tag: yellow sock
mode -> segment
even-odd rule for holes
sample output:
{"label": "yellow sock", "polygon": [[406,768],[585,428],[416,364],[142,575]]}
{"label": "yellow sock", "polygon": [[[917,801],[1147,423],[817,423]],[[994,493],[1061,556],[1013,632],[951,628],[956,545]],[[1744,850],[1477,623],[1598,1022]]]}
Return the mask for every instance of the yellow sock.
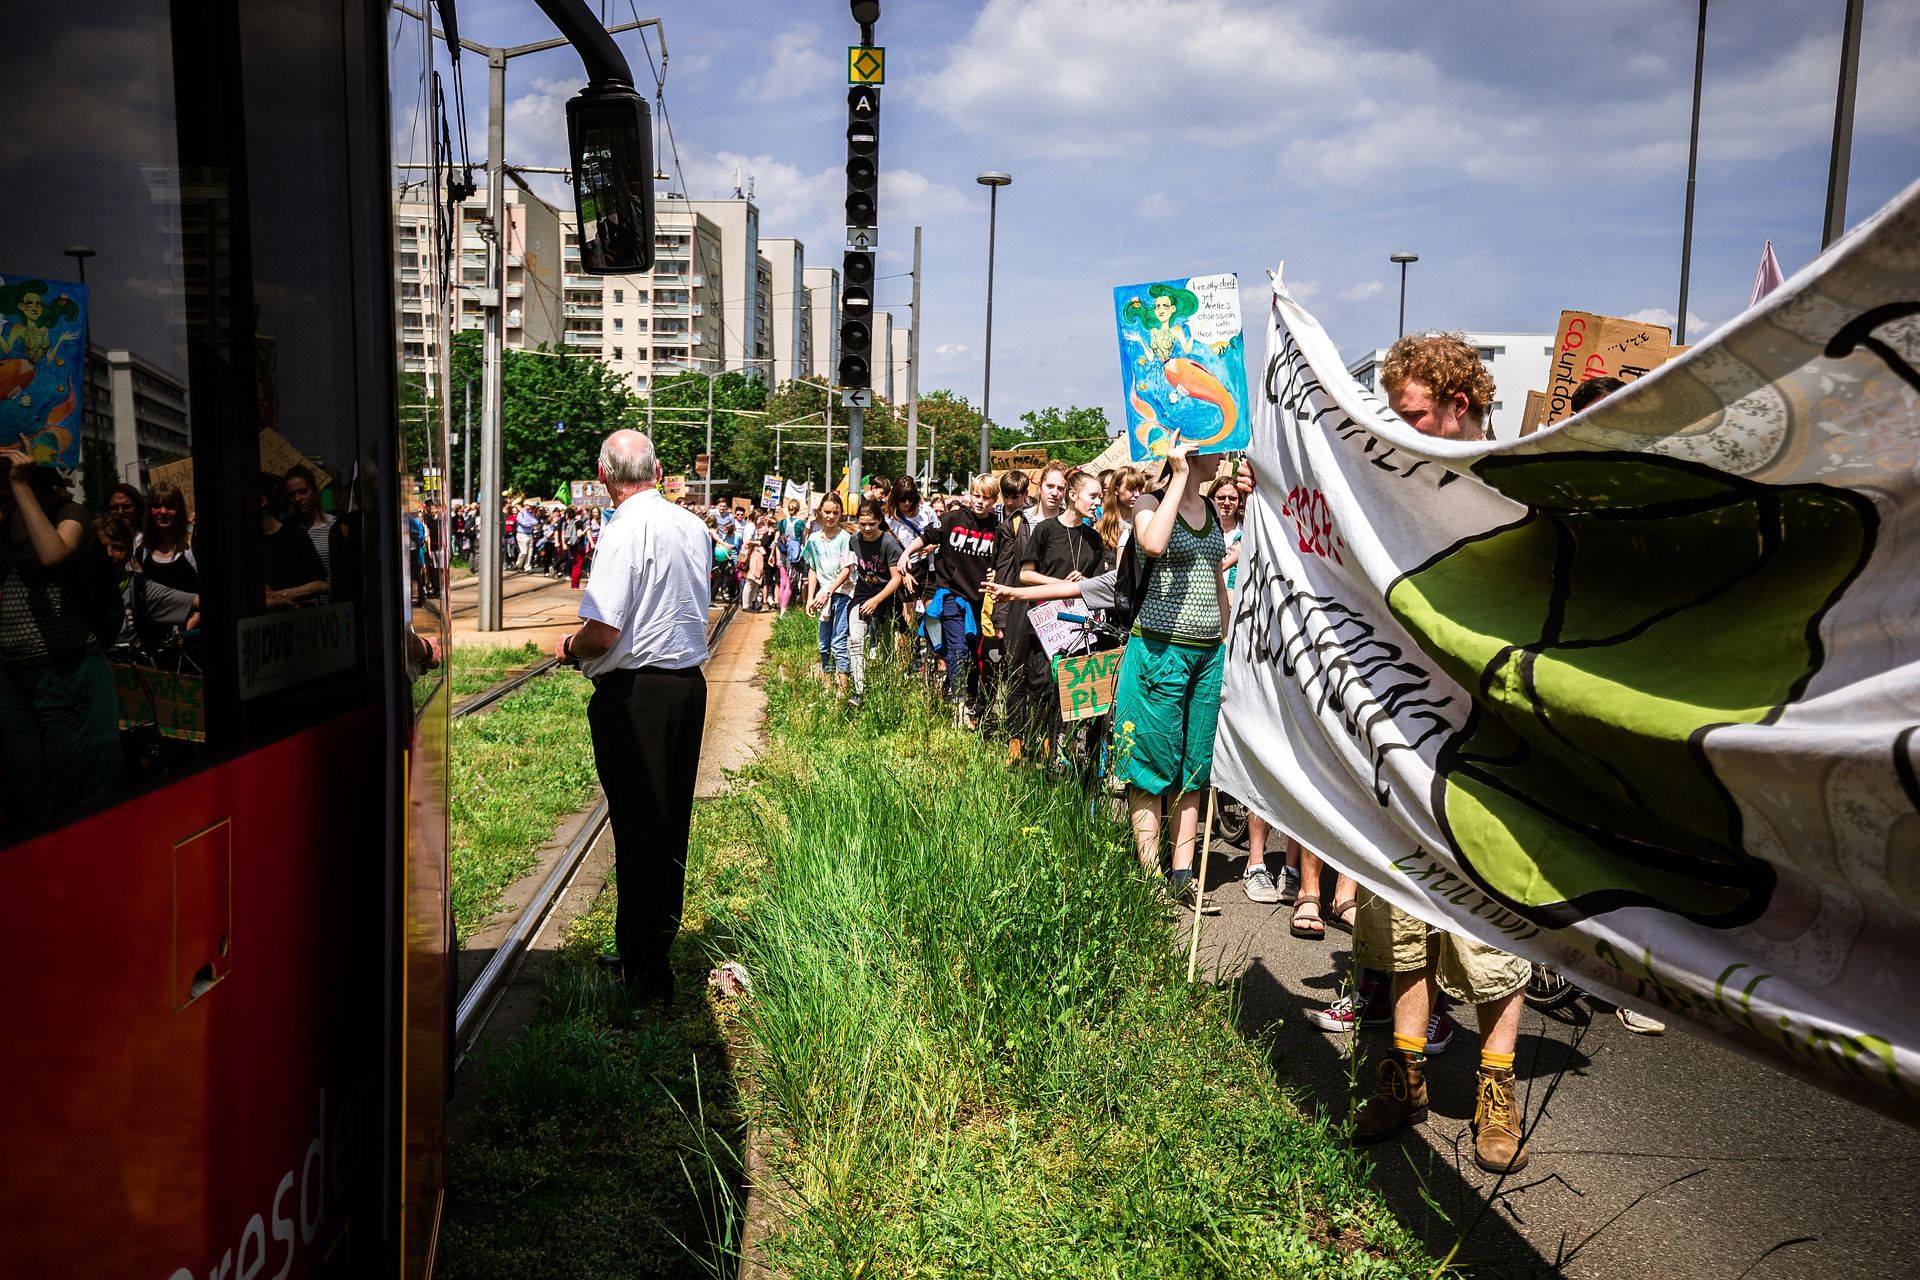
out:
{"label": "yellow sock", "polygon": [[1403,1052],[1424,1056],[1427,1042],[1424,1035],[1408,1036],[1395,1032],[1393,1036],[1394,1048]]}
{"label": "yellow sock", "polygon": [[1515,1053],[1496,1053],[1483,1048],[1480,1057],[1480,1069],[1489,1072],[1510,1072],[1514,1066]]}

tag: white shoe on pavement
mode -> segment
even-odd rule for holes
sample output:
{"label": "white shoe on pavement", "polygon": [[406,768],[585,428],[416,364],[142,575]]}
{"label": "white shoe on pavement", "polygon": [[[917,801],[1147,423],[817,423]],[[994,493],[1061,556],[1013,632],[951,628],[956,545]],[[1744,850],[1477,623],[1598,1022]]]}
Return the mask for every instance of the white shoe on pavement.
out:
{"label": "white shoe on pavement", "polygon": [[1616,1016],[1625,1028],[1636,1035],[1655,1036],[1663,1034],[1666,1028],[1664,1023],[1625,1007],[1616,1007]]}

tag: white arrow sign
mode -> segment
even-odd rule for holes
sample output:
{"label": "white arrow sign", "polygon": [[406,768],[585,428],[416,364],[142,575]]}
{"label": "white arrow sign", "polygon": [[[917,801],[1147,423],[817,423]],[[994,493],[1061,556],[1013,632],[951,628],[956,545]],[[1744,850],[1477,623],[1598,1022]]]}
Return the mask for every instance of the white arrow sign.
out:
{"label": "white arrow sign", "polygon": [[873,228],[855,227],[849,226],[846,230],[846,248],[855,251],[866,251],[877,247],[877,230]]}
{"label": "white arrow sign", "polygon": [[842,392],[842,403],[844,407],[870,408],[872,404],[872,391],[868,389],[849,389]]}

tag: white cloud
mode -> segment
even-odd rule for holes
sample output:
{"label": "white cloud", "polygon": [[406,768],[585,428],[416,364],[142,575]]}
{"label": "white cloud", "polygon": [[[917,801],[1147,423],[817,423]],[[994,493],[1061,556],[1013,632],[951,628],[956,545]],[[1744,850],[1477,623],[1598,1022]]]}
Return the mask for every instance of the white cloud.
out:
{"label": "white cloud", "polygon": [[1424,65],[1418,57],[1387,49],[1369,50],[1347,39],[1313,31],[1307,16],[1282,5],[1222,0],[989,0],[949,62],[921,87],[926,101],[966,129],[1015,144],[1043,157],[1079,160],[1138,155],[1142,149],[1173,146],[1232,149],[1275,139],[1292,129],[1305,129],[1317,115],[1366,109],[1355,86],[1404,75]]}
{"label": "white cloud", "polygon": [[1358,302],[1378,296],[1385,291],[1385,283],[1379,280],[1370,280],[1351,287],[1341,292],[1339,296],[1343,302]]}
{"label": "white cloud", "polygon": [[1186,209],[1186,204],[1164,191],[1149,191],[1135,206],[1134,211],[1138,216],[1153,220],[1167,220],[1180,216]]}
{"label": "white cloud", "polygon": [[939,344],[931,348],[931,354],[942,357],[952,357],[965,354],[971,350],[969,344],[948,342]]}
{"label": "white cloud", "polygon": [[[1659,307],[1648,307],[1630,313],[1623,318],[1637,322],[1674,327],[1678,313],[1671,308]],[[1688,335],[1696,341],[1711,329],[1707,322],[1690,308],[1687,313]]]}
{"label": "white cloud", "polygon": [[[1138,160],[1149,190],[1154,172],[1196,172],[1195,162],[1263,147],[1286,180],[1352,188],[1390,177],[1437,172],[1507,184],[1538,181],[1567,150],[1569,117],[1551,89],[1506,78],[1465,76],[1399,40],[1393,24],[1382,24],[1363,39],[1328,29],[1326,10],[1299,0],[989,0],[945,64],[918,87],[925,101],[960,128],[1013,151],[1073,163]],[[1830,136],[1833,104],[1833,32],[1824,28],[1709,79],[1703,116],[1702,157],[1707,162],[1767,161]],[[1685,163],[1691,78],[1657,54],[1642,51],[1598,94],[1587,92],[1577,107],[1581,161],[1621,182],[1672,171]],[[1920,6],[1893,6],[1872,16],[1875,73],[1863,81],[1855,119],[1859,136],[1905,133],[1920,101]],[[1136,209],[1144,217],[1162,216],[1147,196]]]}
{"label": "white cloud", "polygon": [[745,82],[742,93],[750,100],[765,103],[784,101],[811,91],[822,82],[833,80],[835,68],[831,60],[816,47],[820,34],[819,28],[804,25],[790,28],[774,37],[765,58],[767,69],[763,74]]}

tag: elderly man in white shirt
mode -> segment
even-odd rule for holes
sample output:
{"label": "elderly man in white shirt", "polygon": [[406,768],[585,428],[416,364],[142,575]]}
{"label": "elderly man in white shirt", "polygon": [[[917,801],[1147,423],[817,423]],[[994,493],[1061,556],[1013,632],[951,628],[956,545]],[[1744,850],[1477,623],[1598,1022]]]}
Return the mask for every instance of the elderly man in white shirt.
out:
{"label": "elderly man in white shirt", "polygon": [[608,800],[619,888],[614,956],[604,957],[637,999],[667,1005],[675,994],[668,954],[682,917],[687,847],[706,705],[704,674],[711,543],[700,518],[663,498],[658,489],[660,472],[652,442],[643,433],[621,429],[608,437],[600,452],[598,474],[617,510],[598,543],[593,573],[580,605],[581,626],[556,645],[557,657],[578,662],[596,686],[588,710],[598,776]]}

